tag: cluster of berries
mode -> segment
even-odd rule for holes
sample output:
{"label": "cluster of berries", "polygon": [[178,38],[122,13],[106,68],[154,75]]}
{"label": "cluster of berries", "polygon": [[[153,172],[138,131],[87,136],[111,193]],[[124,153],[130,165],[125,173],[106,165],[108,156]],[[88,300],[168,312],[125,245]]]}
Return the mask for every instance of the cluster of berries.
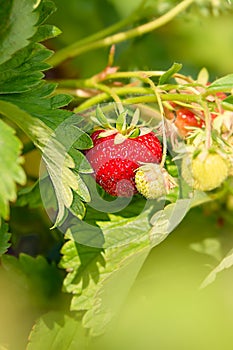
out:
{"label": "cluster of berries", "polygon": [[[132,118],[132,122],[128,125],[126,121],[126,113],[121,114],[116,122],[116,127],[112,127],[101,111],[101,124],[95,128],[91,135],[93,147],[85,152],[87,158],[93,169],[96,182],[109,194],[113,196],[129,197],[139,192],[148,199],[158,198],[166,195],[177,183],[164,167],[163,147],[158,134],[146,127],[137,125],[139,118],[138,109]],[[203,191],[210,191],[221,186],[228,176],[232,174],[233,144],[232,140],[233,114],[224,113],[217,110],[210,114],[211,128],[217,119],[215,130],[215,140],[213,141],[210,132],[211,142],[207,149],[206,144],[206,129],[204,113],[185,107],[180,107],[173,103],[170,110],[165,108],[166,120],[172,124],[176,131],[178,139],[183,139],[185,146],[185,151],[182,155],[182,169],[181,173],[184,180],[195,189]],[[219,98],[223,99],[226,95],[222,94]],[[232,123],[229,127],[229,118]]]}
{"label": "cluster of berries", "polygon": [[[222,109],[221,105],[215,106],[214,111],[208,112],[209,124],[209,131],[208,133],[204,114],[201,110],[190,109],[183,107],[177,107],[173,102],[172,107],[174,111],[166,110],[168,119],[173,118],[173,122],[176,127],[180,137],[185,140],[185,148],[182,157],[182,168],[181,170],[182,176],[187,183],[195,189],[202,191],[210,191],[220,187],[227,178],[233,174],[233,140],[232,136],[233,130],[233,113]],[[225,93],[219,92],[214,96],[208,98],[215,100],[220,101],[227,97]]]}
{"label": "cluster of berries", "polygon": [[[108,193],[113,196],[117,196],[130,197],[138,192],[137,186],[139,186],[141,191],[143,186],[141,180],[142,176],[146,177],[146,172],[144,169],[144,163],[150,164],[159,167],[162,157],[162,147],[160,142],[154,132],[150,131],[146,132],[142,129],[138,128],[137,136],[127,137],[127,128],[121,143],[118,141],[119,135],[123,135],[117,130],[105,129],[98,129],[91,134],[91,137],[93,141],[93,148],[92,148],[86,152],[86,156],[94,171],[94,175],[97,183]],[[150,181],[145,181],[144,187],[146,187],[146,182],[149,186]],[[148,187],[148,194],[151,192]]]}

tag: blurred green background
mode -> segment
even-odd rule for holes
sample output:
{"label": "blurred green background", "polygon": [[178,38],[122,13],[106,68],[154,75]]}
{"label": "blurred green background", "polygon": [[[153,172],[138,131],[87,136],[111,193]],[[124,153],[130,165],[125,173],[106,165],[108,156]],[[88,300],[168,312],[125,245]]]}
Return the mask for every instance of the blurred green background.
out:
{"label": "blurred green background", "polygon": [[[232,212],[228,212],[224,202],[192,209],[185,219],[169,238],[151,252],[120,314],[104,337],[93,341],[93,349],[125,349],[192,350],[201,349],[232,350],[233,338],[232,326],[233,322],[233,269],[229,269],[218,277],[215,284],[200,292],[198,288],[201,282],[218,263],[219,259],[231,249],[233,241],[233,233]],[[195,77],[203,66],[208,69],[211,79],[233,72],[233,13],[226,13],[215,17],[206,15],[195,10],[183,14],[165,26],[147,35],[117,45],[115,65],[120,66],[120,70],[161,70],[166,69],[174,62],[183,63],[182,73]],[[48,21],[62,29],[62,34],[46,44],[55,51],[104,28],[129,15],[139,2],[134,0],[55,0],[58,9]],[[26,290],[23,282],[13,276],[2,271],[0,280],[1,296],[0,334],[3,344],[11,344],[10,349],[20,350],[24,348],[27,336],[36,317],[49,309],[50,300],[40,288]],[[17,209],[13,211],[11,231],[19,238],[19,243],[15,242],[17,254],[20,243],[20,237],[36,236],[36,254],[41,253],[48,257],[59,239],[53,236],[48,228],[50,224],[37,209]],[[53,77],[72,78],[85,78],[97,73],[106,67],[109,48],[104,48],[87,53],[67,62],[53,72]],[[31,176],[37,176],[39,159],[34,151],[27,156],[26,167]],[[150,0],[151,4],[161,10],[167,2]],[[201,249],[206,239],[213,243],[214,249]],[[57,291],[54,308],[61,307],[62,298]],[[44,284],[43,273],[39,283]],[[56,288],[60,290],[60,282]],[[23,252],[28,250],[21,247]]]}
{"label": "blurred green background", "polygon": [[[168,68],[175,61],[183,64],[183,74],[195,75],[204,66],[208,69],[212,78],[233,72],[233,39],[232,12],[223,12],[218,16],[208,15],[205,10],[195,8],[192,10],[188,10],[173,21],[157,30],[142,37],[118,44],[116,48],[116,65],[120,66],[122,70],[129,69],[141,69],[160,70]],[[62,0],[55,0],[58,9],[55,14],[51,17],[50,21],[59,27],[63,33],[56,39],[51,42],[55,50],[56,50],[94,33],[126,17],[136,8],[141,1],[105,0],[70,0],[66,2]],[[70,74],[79,77],[87,77],[98,72],[106,66],[108,47],[81,55],[69,64]],[[147,13],[157,15],[172,4],[179,3],[176,1],[149,0],[150,9]]]}
{"label": "blurred green background", "polygon": [[[230,251],[233,241],[233,225],[221,219],[222,214],[225,210],[225,204],[216,205],[193,209],[182,223],[169,238],[151,252],[117,320],[104,338],[93,342],[93,348],[118,350],[123,349],[193,350],[200,349],[232,349],[233,339],[232,329],[233,319],[233,269],[224,272],[214,285],[201,292],[197,289],[201,282],[218,262],[218,258]],[[194,10],[184,13],[168,24],[149,34],[116,45],[116,57],[115,64],[122,70],[165,70],[175,62],[183,64],[182,73],[195,77],[203,66],[209,71],[211,80],[233,72],[233,13],[223,13],[219,16],[208,16],[205,11]],[[53,48],[56,50],[98,31],[130,14],[140,1],[126,0],[70,0],[68,4],[62,0],[55,0],[58,10],[52,17],[53,21],[64,33],[52,42]],[[105,48],[81,55],[73,60],[66,63],[66,71],[71,77],[85,78],[97,73],[105,67],[109,48]],[[165,1],[149,1],[152,5],[160,11],[167,6]],[[212,250],[200,251],[204,241],[214,246],[213,255],[207,255]]]}

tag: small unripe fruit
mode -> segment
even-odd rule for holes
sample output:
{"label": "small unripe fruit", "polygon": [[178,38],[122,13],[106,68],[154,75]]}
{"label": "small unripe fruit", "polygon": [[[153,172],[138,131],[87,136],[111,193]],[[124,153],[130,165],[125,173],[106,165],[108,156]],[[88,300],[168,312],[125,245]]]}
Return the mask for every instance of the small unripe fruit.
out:
{"label": "small unripe fruit", "polygon": [[186,182],[195,189],[202,191],[210,191],[220,187],[225,180],[229,174],[229,165],[227,161],[221,156],[217,153],[213,153],[201,152],[199,155],[192,159],[185,157],[182,163],[182,175]]}
{"label": "small unripe fruit", "polygon": [[142,194],[145,198],[150,199],[155,199],[163,196],[167,194],[170,188],[174,187],[175,183],[172,177],[168,174],[166,170],[161,168],[159,164],[150,163],[142,166],[136,171],[135,178],[135,182],[138,192]]}

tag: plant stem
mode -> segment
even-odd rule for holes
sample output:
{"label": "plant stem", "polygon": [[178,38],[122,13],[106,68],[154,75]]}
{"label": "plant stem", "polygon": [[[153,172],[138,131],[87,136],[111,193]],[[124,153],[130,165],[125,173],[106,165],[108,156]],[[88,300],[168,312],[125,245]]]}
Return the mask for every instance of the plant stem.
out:
{"label": "plant stem", "polygon": [[124,110],[124,108],[123,108],[121,100],[119,96],[114,90],[107,86],[102,84],[96,84],[96,88],[97,88],[102,91],[107,93],[110,97],[111,96],[116,103],[118,107],[119,111],[119,113],[122,113]]}
{"label": "plant stem", "polygon": [[[51,57],[47,62],[53,66],[56,66],[67,59],[74,57],[89,51],[103,47],[111,46],[112,45],[150,32],[164,25],[170,21],[194,2],[194,0],[183,0],[183,1],[166,13],[160,17],[156,19],[132,29],[127,31],[108,36],[98,40],[88,39],[80,44],[81,42],[70,45],[59,51]],[[110,30],[109,28],[105,30]]]}
{"label": "plant stem", "polygon": [[157,77],[162,75],[166,72],[164,71],[130,71],[128,72],[118,72],[105,75],[107,76],[101,81],[112,79],[132,78],[140,78],[144,75],[145,76],[152,77]]}
{"label": "plant stem", "polygon": [[[156,103],[157,99],[153,92],[151,88],[137,87],[124,87],[111,89],[119,96],[122,96],[130,94],[144,94],[140,96],[126,98],[120,101],[124,104],[150,103]],[[111,95],[105,92],[97,95],[91,98],[84,102],[74,109],[74,113],[76,113],[89,108],[99,103],[106,102],[111,99]],[[172,94],[169,93],[161,95],[161,101],[180,101],[189,103],[194,102],[199,102],[201,97],[196,95],[180,94]]]}
{"label": "plant stem", "polygon": [[163,150],[162,159],[160,165],[162,169],[164,165],[166,160],[167,152],[167,142],[165,124],[165,117],[164,110],[161,98],[161,94],[160,94],[158,89],[155,85],[153,81],[148,77],[146,77],[145,80],[150,86],[154,93],[158,104],[161,116],[162,133],[163,139]]}
{"label": "plant stem", "polygon": [[211,122],[211,117],[208,106],[206,102],[203,102],[204,111],[205,117],[206,131],[206,135],[205,146],[207,150],[210,148],[212,143],[211,132],[212,127]]}

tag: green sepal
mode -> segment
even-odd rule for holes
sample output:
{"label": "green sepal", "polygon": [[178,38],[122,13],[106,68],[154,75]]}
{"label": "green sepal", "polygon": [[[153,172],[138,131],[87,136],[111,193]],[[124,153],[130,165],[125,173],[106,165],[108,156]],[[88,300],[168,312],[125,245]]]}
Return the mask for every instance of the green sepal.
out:
{"label": "green sepal", "polygon": [[137,108],[134,113],[130,124],[130,128],[132,128],[136,127],[137,123],[138,124],[140,116],[140,112],[139,108]]}
{"label": "green sepal", "polygon": [[125,131],[127,126],[126,123],[126,117],[128,113],[129,112],[125,111],[121,113],[120,113],[116,121],[116,128],[117,130],[122,132],[122,131],[124,132]]}
{"label": "green sepal", "polygon": [[100,126],[107,129],[107,128],[111,128],[111,126],[108,121],[99,105],[98,105],[96,109],[95,119]]}
{"label": "green sepal", "polygon": [[182,64],[176,63],[175,63],[160,77],[159,81],[159,85],[163,85],[164,84],[176,73],[182,68]]}
{"label": "green sepal", "polygon": [[128,138],[135,138],[139,136],[140,134],[140,129],[138,128],[136,128],[130,132],[128,136]]}

